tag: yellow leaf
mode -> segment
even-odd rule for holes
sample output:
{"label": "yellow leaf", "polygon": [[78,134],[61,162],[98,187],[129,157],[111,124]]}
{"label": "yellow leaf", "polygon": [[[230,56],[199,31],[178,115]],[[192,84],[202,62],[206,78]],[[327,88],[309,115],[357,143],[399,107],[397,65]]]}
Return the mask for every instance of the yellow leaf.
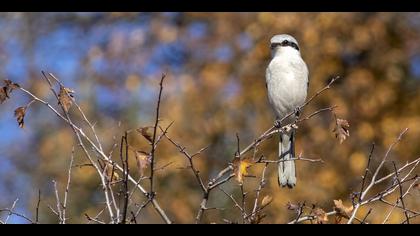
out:
{"label": "yellow leaf", "polygon": [[244,176],[248,175],[247,169],[253,164],[250,160],[246,159],[242,159],[238,157],[236,158],[235,158],[233,162],[235,177],[235,178],[241,185],[243,182],[243,180]]}

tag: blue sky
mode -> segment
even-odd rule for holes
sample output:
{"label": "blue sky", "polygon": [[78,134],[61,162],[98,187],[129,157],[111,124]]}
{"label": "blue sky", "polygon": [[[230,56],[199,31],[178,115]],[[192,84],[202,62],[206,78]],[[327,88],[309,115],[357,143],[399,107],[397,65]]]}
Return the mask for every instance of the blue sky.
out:
{"label": "blue sky", "polygon": [[[71,21],[62,23],[50,29],[44,28],[38,30],[43,33],[34,38],[31,42],[31,51],[27,49],[20,35],[25,26],[23,20],[18,17],[6,17],[0,17],[0,26],[3,30],[2,44],[0,55],[0,59],[3,65],[2,78],[7,78],[19,83],[25,87],[31,68],[38,72],[41,79],[41,70],[52,72],[60,77],[68,87],[73,88],[77,91],[78,84],[76,80],[83,75],[82,63],[92,45],[106,48],[110,41],[111,34],[116,32],[127,36],[135,30],[139,31],[146,35],[150,29],[149,15],[141,15],[134,19],[114,21],[108,24],[99,24],[87,30],[76,23]],[[110,67],[115,73],[128,74],[132,73],[144,76],[156,74],[161,72],[163,65],[174,74],[180,72],[187,53],[193,53],[195,57],[208,56],[206,52],[195,51],[191,52],[181,38],[169,43],[161,43],[154,48],[147,62],[141,67],[104,58],[92,62],[92,69],[97,73],[107,73]],[[20,148],[29,148],[34,134],[30,128],[18,129],[12,110],[28,99],[8,99],[5,104],[1,104],[0,120],[0,179],[11,179],[11,173],[18,173],[18,169],[13,162],[13,154],[16,150],[17,142]],[[31,188],[28,176],[21,175],[13,175],[14,180],[9,182],[7,186],[0,182],[0,195],[8,197],[1,202],[12,204],[15,199],[20,198],[16,210],[30,216],[32,212],[27,210],[27,196],[35,190]],[[121,100],[123,91],[112,91],[107,86],[97,85],[94,90],[100,109],[117,108],[126,102]],[[208,32],[207,22],[195,21],[188,26],[185,37],[195,40],[202,40]],[[211,55],[214,59],[226,62],[230,60],[233,52],[228,44],[223,44]],[[244,34],[238,40],[243,50],[252,46],[251,40]],[[141,95],[134,98],[150,103],[151,91],[147,92],[142,91]],[[68,13],[77,14],[87,17],[101,17],[103,13]],[[178,13],[164,13],[169,22],[177,17]],[[25,221],[17,217],[11,217],[9,222],[16,223]],[[63,13],[46,13],[46,20],[54,14],[58,15]],[[51,115],[48,119],[52,121],[55,117]],[[129,100],[133,97],[127,97],[122,100]],[[233,84],[228,88],[234,88]],[[11,207],[6,205],[1,207]]]}

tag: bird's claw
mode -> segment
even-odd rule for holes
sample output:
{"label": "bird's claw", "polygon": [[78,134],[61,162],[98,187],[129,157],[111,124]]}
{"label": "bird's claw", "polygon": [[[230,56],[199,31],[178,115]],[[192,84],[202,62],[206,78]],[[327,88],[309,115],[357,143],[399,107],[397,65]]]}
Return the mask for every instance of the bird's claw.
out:
{"label": "bird's claw", "polygon": [[275,128],[280,129],[282,127],[281,122],[282,121],[278,119],[276,120],[275,120],[274,124]]}
{"label": "bird's claw", "polygon": [[294,113],[297,119],[298,118],[299,118],[301,114],[301,108],[300,107],[296,107],[293,112],[294,112]]}

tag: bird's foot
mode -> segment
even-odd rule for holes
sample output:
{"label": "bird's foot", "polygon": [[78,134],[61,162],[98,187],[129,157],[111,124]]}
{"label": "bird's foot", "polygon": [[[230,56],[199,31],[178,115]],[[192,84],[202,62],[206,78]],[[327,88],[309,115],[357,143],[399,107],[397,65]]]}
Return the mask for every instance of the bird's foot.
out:
{"label": "bird's foot", "polygon": [[280,129],[282,127],[281,120],[280,119],[276,119],[274,123],[275,128]]}
{"label": "bird's foot", "polygon": [[299,118],[301,114],[301,107],[296,107],[293,112],[294,112],[294,113],[297,119],[298,118]]}

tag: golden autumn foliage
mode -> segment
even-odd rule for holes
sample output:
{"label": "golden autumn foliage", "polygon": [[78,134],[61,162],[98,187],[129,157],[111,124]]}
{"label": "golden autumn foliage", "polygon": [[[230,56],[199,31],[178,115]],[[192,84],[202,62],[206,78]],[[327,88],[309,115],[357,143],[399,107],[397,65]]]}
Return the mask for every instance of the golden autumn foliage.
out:
{"label": "golden autumn foliage", "polygon": [[[409,131],[393,150],[388,158],[401,166],[417,157],[420,152],[420,62],[419,13],[182,13],[176,14],[154,13],[105,13],[96,20],[88,16],[72,15],[68,17],[50,16],[58,25],[70,22],[78,30],[76,35],[83,41],[96,34],[104,38],[93,42],[79,54],[77,72],[68,77],[64,71],[52,71],[75,91],[62,87],[57,88],[61,104],[77,123],[87,130],[87,136],[93,133],[75,110],[73,92],[77,93],[77,102],[92,122],[106,154],[119,163],[119,140],[126,130],[134,130],[127,137],[131,149],[128,164],[131,176],[149,188],[150,149],[160,77],[161,73],[167,73],[161,104],[159,126],[163,129],[174,122],[168,130],[169,135],[192,153],[204,147],[209,147],[193,159],[195,167],[206,183],[231,162],[236,176],[222,188],[239,201],[241,194],[238,181],[248,193],[244,208],[253,209],[252,197],[258,187],[263,166],[251,158],[263,156],[268,160],[276,160],[278,149],[278,136],[273,137],[239,159],[234,159],[237,148],[236,132],[240,137],[240,146],[245,147],[274,124],[274,116],[268,104],[265,83],[265,69],[270,59],[269,40],[274,34],[287,33],[295,36],[299,43],[302,56],[308,65],[310,74],[308,97],[320,90],[335,76],[341,77],[330,89],[318,97],[302,111],[301,118],[325,107],[336,106],[335,115],[328,112],[321,113],[300,124],[297,131],[296,152],[307,158],[322,159],[325,164],[296,160],[298,183],[293,190],[278,187],[276,164],[269,165],[261,195],[257,202],[264,206],[264,214],[253,220],[265,223],[286,223],[293,220],[302,202],[316,207],[305,209],[313,215],[313,223],[344,223],[353,210],[351,195],[360,190],[361,177],[368,163],[370,146],[375,143],[375,151],[370,164],[377,167],[381,158],[403,129],[408,127]],[[60,192],[65,189],[69,159],[72,146],[76,148],[72,182],[68,205],[71,223],[87,223],[85,213],[93,217],[105,207],[99,179],[78,148],[78,142],[67,126],[43,106],[32,104],[25,118],[25,107],[18,108],[13,119],[13,110],[25,99],[17,95],[10,99],[10,92],[22,86],[57,106],[38,72],[45,68],[30,67],[27,78],[12,79],[20,83],[6,82],[0,89],[0,107],[2,119],[9,118],[25,130],[16,129],[23,147],[6,149],[7,157],[16,168],[14,172],[25,176],[29,189],[24,192],[31,213],[38,200],[37,190],[41,188],[43,203],[55,205],[55,196],[50,183],[53,178],[57,181]],[[203,195],[189,167],[190,162],[163,136],[156,148],[154,189],[159,203],[176,223],[194,223]],[[223,192],[216,188],[211,195],[207,206],[225,209],[205,211],[202,223],[224,223],[223,219],[232,222],[241,217],[241,212]],[[371,207],[375,208],[368,217],[369,223],[381,223],[392,206],[376,201],[369,207],[361,207],[357,217],[362,219]],[[42,32],[53,31],[56,26],[45,24],[37,14],[24,14],[18,17],[32,24],[27,27],[36,32],[30,37],[41,38]],[[144,223],[162,223],[161,217],[148,205],[139,216]],[[418,183],[404,203],[411,207],[420,206]],[[46,207],[39,212],[43,222],[56,222],[56,217]],[[398,224],[406,219],[400,208],[387,221]],[[140,194],[133,194],[132,206],[139,207],[148,199]],[[123,173],[111,177],[112,164],[106,171],[112,181],[123,178]],[[0,184],[16,189],[12,180],[5,178]],[[387,163],[381,176],[393,172],[392,164]],[[391,194],[388,201],[395,203],[400,194]],[[0,200],[0,208],[14,201],[9,199]],[[23,33],[26,28],[13,33],[19,37],[29,37]],[[337,216],[331,217],[326,213],[333,210],[338,211]],[[68,47],[76,51],[80,43],[75,43]],[[26,48],[31,48],[30,40],[25,40]],[[1,134],[1,139],[8,139],[9,135]],[[61,54],[67,52],[58,50],[58,61]],[[122,191],[115,185],[113,192]],[[0,15],[9,19],[13,16]],[[416,217],[413,222],[420,223]]]}

